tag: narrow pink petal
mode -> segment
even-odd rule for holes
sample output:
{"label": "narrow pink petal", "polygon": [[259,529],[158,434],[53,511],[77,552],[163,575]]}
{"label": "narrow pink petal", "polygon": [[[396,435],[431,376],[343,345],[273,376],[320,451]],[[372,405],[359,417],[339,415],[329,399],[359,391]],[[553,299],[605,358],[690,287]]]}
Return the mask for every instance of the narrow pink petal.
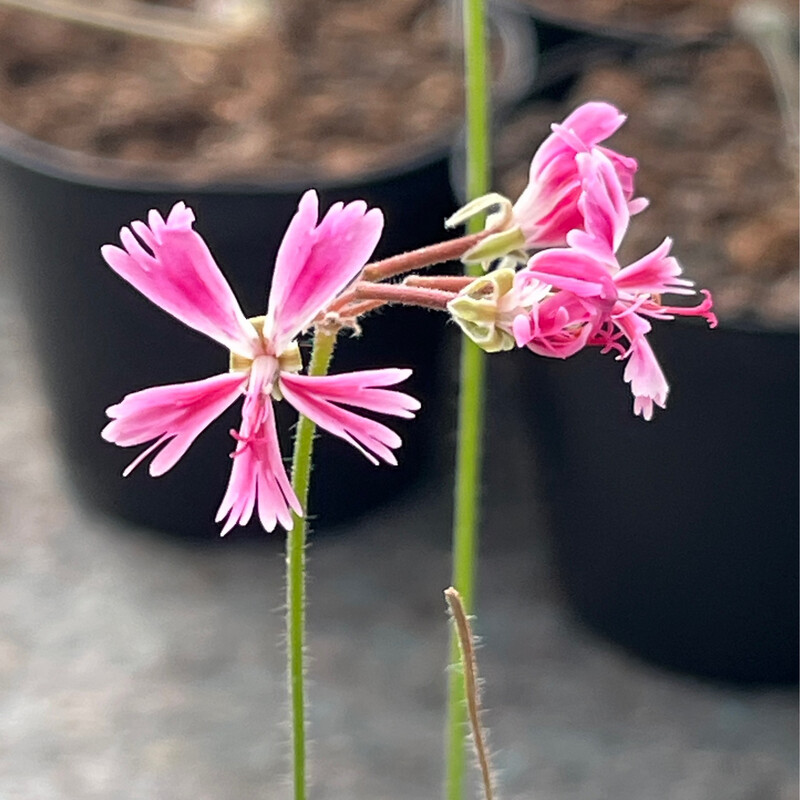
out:
{"label": "narrow pink petal", "polygon": [[568,169],[567,165],[577,152],[585,152],[610,136],[624,123],[626,117],[613,106],[602,102],[590,102],[579,106],[561,123],[555,123],[551,126],[553,132],[546,138],[538,149],[532,161],[530,175],[532,181],[540,179],[544,170],[551,164],[561,162],[563,169]]}
{"label": "narrow pink petal", "polygon": [[631,343],[626,355],[628,360],[623,375],[625,382],[629,383],[634,397],[634,413],[649,421],[653,417],[654,404],[665,409],[669,387],[660,365],[645,335],[650,328],[649,323],[637,315],[633,314],[616,321]]}
{"label": "narrow pink petal", "polygon": [[315,191],[309,189],[300,200],[297,213],[291,221],[278,251],[269,299],[264,333],[271,341],[276,352],[281,352],[299,333],[307,328],[319,312],[326,308],[345,287],[359,274],[374,250],[383,229],[383,215],[379,209],[368,210],[364,201],[333,205],[318,225],[318,198]]}
{"label": "narrow pink petal", "polygon": [[604,102],[594,102],[584,103],[567,116],[561,124],[564,129],[571,131],[578,137],[587,149],[608,138],[623,125],[627,117],[611,104]]}
{"label": "narrow pink petal", "polygon": [[148,222],[134,221],[130,228],[123,228],[120,233],[122,248],[108,244],[101,248],[102,256],[111,268],[146,297],[185,324],[210,337],[230,350],[246,357],[253,357],[257,343],[256,332],[244,317],[229,285],[221,273],[204,241],[193,229],[194,213],[182,203],[176,203],[165,221],[156,210],[149,211]]}
{"label": "narrow pink petal", "polygon": [[151,446],[132,463],[124,473],[129,474],[145,457],[158,448],[162,448],[150,464],[149,473],[154,476],[162,475],[174,466],[201,432],[229,406],[234,402],[244,389],[247,377],[241,374],[229,373],[198,381],[154,387],[127,395],[121,402],[108,408],[106,412],[112,421],[105,426],[101,435],[108,441],[124,447],[154,442]]}
{"label": "narrow pink petal", "polygon": [[397,463],[392,451],[400,446],[402,442],[399,436],[385,425],[341,407],[340,404],[403,417],[412,417],[419,406],[417,401],[403,393],[374,387],[394,384],[408,377],[409,371],[396,369],[357,372],[336,376],[314,377],[282,373],[280,377],[280,388],[286,400],[320,427],[352,444],[376,465],[379,458],[391,464]]}
{"label": "narrow pink petal", "polygon": [[602,262],[579,250],[560,248],[554,248],[541,251],[533,256],[519,274],[526,275],[582,297],[595,297],[599,300],[612,301],[616,298],[617,291],[611,274]]}
{"label": "narrow pink petal", "polygon": [[[582,192],[579,201],[579,207],[584,219],[584,227],[586,234],[605,250],[608,256],[608,260],[615,263],[613,256],[618,249],[627,230],[630,218],[627,200],[621,181],[610,160],[595,148],[591,153],[581,153],[576,156],[576,162],[582,182]],[[570,241],[571,245],[576,246],[575,242]]]}
{"label": "narrow pink petal", "polygon": [[681,277],[682,270],[677,260],[669,255],[672,241],[668,236],[657,248],[632,264],[624,268],[614,276],[614,281],[619,290],[639,293],[660,294],[669,293],[689,295],[694,294],[693,281]]}
{"label": "narrow pink petal", "polygon": [[396,385],[410,377],[412,369],[380,369],[358,371],[329,376],[308,376],[287,374],[281,375],[281,386],[285,385],[286,381],[296,386],[298,382],[304,386],[307,391],[323,395],[328,401],[350,405],[367,410],[405,418],[413,418],[422,405],[416,398],[402,392],[377,387]]}
{"label": "narrow pink petal", "polygon": [[225,535],[236,525],[247,525],[256,509],[261,526],[270,533],[279,524],[288,531],[292,528],[291,510],[302,516],[302,508],[289,482],[279,448],[272,401],[266,396],[256,420],[253,416],[254,403],[249,405],[250,411],[243,409],[243,419],[238,438],[240,442],[232,457],[233,464],[228,485],[216,517],[218,522],[226,518],[220,535]]}
{"label": "narrow pink petal", "polygon": [[511,331],[514,337],[517,347],[524,347],[533,337],[534,333],[534,329],[530,319],[526,314],[519,314],[512,319]]}
{"label": "narrow pink petal", "polygon": [[543,178],[530,181],[514,205],[512,211],[514,221],[521,229],[525,237],[527,247],[531,249],[564,245],[568,232],[584,224],[578,205],[578,199],[581,191],[579,178],[572,159],[573,172],[571,178],[559,183]]}

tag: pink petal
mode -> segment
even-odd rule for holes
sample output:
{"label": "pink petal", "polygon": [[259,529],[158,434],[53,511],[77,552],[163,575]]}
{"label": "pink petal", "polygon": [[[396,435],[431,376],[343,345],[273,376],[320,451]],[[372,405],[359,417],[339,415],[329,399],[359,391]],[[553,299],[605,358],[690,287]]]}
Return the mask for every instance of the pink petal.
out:
{"label": "pink petal", "polygon": [[312,322],[361,271],[374,250],[383,229],[383,215],[379,209],[368,210],[364,201],[355,201],[346,205],[339,203],[333,205],[318,225],[318,198],[315,191],[309,189],[300,200],[297,212],[289,225],[277,255],[264,332],[278,354],[282,352],[289,343]]}
{"label": "pink petal", "polygon": [[272,402],[269,397],[263,397],[261,404],[253,403],[244,405],[242,423],[238,437],[240,443],[233,455],[233,464],[227,489],[216,516],[217,523],[227,516],[220,535],[225,535],[236,525],[247,525],[256,508],[261,526],[270,533],[279,523],[285,530],[292,530],[291,510],[302,516],[302,508],[289,482],[280,451],[275,424]]}
{"label": "pink petal", "polygon": [[568,232],[582,225],[583,221],[577,202],[580,195],[580,183],[573,163],[573,177],[562,182],[550,181],[545,177],[540,180],[531,180],[514,205],[512,211],[514,221],[522,231],[529,249],[564,245]]}
{"label": "pink petal", "polygon": [[633,198],[634,190],[634,177],[638,169],[638,163],[635,158],[623,155],[607,147],[600,146],[595,148],[611,161],[618,176],[625,196],[628,200],[629,214],[634,215],[639,213],[649,206],[649,201],[645,198]]}
{"label": "pink petal", "polygon": [[127,395],[121,402],[108,408],[106,412],[111,419],[101,433],[105,440],[124,447],[156,441],[129,465],[123,474],[128,475],[149,453],[163,446],[150,464],[149,472],[154,477],[164,474],[181,458],[201,432],[229,406],[243,392],[247,377],[239,373],[228,373],[198,381],[154,387]]}
{"label": "pink petal", "polygon": [[352,444],[376,465],[379,458],[393,465],[397,463],[392,451],[402,444],[400,437],[385,425],[340,407],[341,404],[402,417],[411,418],[419,407],[419,402],[404,393],[374,387],[393,385],[407,378],[411,370],[388,369],[347,373],[335,376],[313,377],[284,373],[280,377],[280,388],[286,400],[320,427]]}
{"label": "pink petal", "polygon": [[653,417],[654,404],[665,409],[669,387],[660,365],[645,335],[650,329],[649,323],[637,315],[632,314],[616,322],[624,332],[630,343],[627,355],[628,360],[623,375],[625,382],[629,383],[634,397],[634,413],[649,421]]}
{"label": "pink petal", "polygon": [[660,294],[669,293],[689,295],[694,294],[693,281],[681,277],[682,270],[677,260],[669,255],[672,243],[668,236],[657,248],[634,263],[624,268],[614,276],[614,281],[619,290],[637,293]]}
{"label": "pink petal", "polygon": [[367,410],[412,419],[421,406],[418,400],[405,393],[376,387],[391,386],[406,380],[411,374],[411,369],[379,369],[352,372],[329,376],[311,376],[285,375],[281,376],[281,386],[288,379],[289,383],[300,381],[307,391],[322,394],[330,401],[359,407]]}
{"label": "pink petal", "polygon": [[176,203],[165,221],[155,209],[149,212],[148,225],[138,220],[120,231],[120,238],[124,249],[111,245],[101,247],[103,257],[110,267],[150,300],[187,325],[210,337],[229,349],[245,357],[251,357],[256,353],[257,337],[252,325],[246,321],[229,285],[221,273],[202,238],[192,228],[194,213],[182,203]]}
{"label": "pink petal", "polygon": [[575,247],[582,246],[616,266],[615,255],[627,230],[630,218],[627,200],[620,179],[611,162],[603,153],[596,149],[588,153],[580,153],[575,157],[582,184],[582,190],[579,205],[584,221],[585,234],[580,232],[573,238],[568,237],[569,244]]}
{"label": "pink petal", "polygon": [[623,125],[627,117],[611,104],[604,102],[587,102],[576,108],[560,125],[565,129],[573,132],[581,141],[587,149],[608,138]]}
{"label": "pink petal", "polygon": [[577,108],[561,123],[556,123],[552,125],[553,132],[544,141],[535,154],[531,166],[531,179],[540,177],[545,167],[555,161],[561,160],[565,154],[574,157],[575,153],[587,151],[610,136],[625,122],[626,116],[610,104],[601,102],[591,102],[583,104]]}
{"label": "pink petal", "polygon": [[550,296],[532,308],[528,315],[517,315],[511,325],[517,346],[526,346],[534,352],[545,357],[565,359],[573,355],[586,346],[590,336],[597,326],[599,314],[591,303],[585,303],[571,293],[562,291]]}
{"label": "pink petal", "polygon": [[520,280],[527,276],[582,297],[594,298],[613,303],[617,295],[617,291],[612,276],[603,264],[587,253],[572,249],[554,248],[541,251],[535,254],[518,274]]}

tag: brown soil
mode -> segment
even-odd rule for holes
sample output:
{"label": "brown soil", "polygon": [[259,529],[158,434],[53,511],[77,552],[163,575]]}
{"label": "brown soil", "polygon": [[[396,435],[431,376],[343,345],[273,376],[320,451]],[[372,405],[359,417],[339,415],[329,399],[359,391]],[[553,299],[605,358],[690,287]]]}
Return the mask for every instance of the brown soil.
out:
{"label": "brown soil", "polygon": [[[692,38],[706,36],[710,34],[730,32],[732,27],[731,17],[734,9],[743,0],[572,0],[566,3],[562,0],[522,0],[526,4],[532,6],[550,19],[557,20],[566,20],[585,25],[598,26],[614,30]],[[795,21],[798,17],[798,6],[796,0],[771,0]]]}
{"label": "brown soil", "polygon": [[796,154],[787,144],[770,79],[758,52],[744,44],[733,43],[704,53],[679,52],[641,60],[633,65],[600,67],[587,74],[562,105],[531,109],[507,126],[498,143],[499,183],[503,192],[515,198],[524,185],[533,148],[547,133],[550,124],[587,99],[608,99],[630,115],[626,123],[610,142],[614,148],[639,159],[638,192],[651,199],[651,207],[632,220],[621,262],[641,256],[668,234],[675,239],[673,250],[690,278],[713,291],[721,321],[752,318],[768,325],[783,327],[798,325],[798,208]]}
{"label": "brown soil", "polygon": [[430,0],[306,0],[303,5],[311,19],[298,20],[296,12],[283,15],[284,25],[274,24],[222,50],[129,37],[17,10],[0,9],[0,120],[34,138],[92,155],[124,159],[138,165],[159,164],[161,174],[197,180],[301,174],[336,177],[381,167],[410,149],[415,153],[457,126],[461,117],[461,60],[452,42],[451,20]]}

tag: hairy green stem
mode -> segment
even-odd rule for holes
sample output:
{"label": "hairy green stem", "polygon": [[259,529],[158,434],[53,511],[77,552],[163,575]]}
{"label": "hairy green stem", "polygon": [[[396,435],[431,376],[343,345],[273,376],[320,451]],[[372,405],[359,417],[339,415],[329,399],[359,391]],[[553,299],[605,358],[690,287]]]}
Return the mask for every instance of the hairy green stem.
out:
{"label": "hairy green stem", "polygon": [[[294,800],[305,800],[307,785],[306,756],[306,735],[305,666],[304,661],[306,590],[305,586],[307,521],[293,512],[293,528],[287,533],[286,549],[287,661],[291,719]],[[292,469],[292,485],[302,507],[307,513],[315,424],[308,418],[300,414],[295,435]],[[326,375],[332,357],[336,335],[316,330],[308,375]]]}
{"label": "hairy green stem", "polygon": [[[461,350],[457,448],[454,496],[453,561],[452,584],[461,595],[466,613],[470,613],[474,603],[474,587],[476,576],[480,508],[482,438],[485,372],[484,353],[473,343],[464,337]],[[466,133],[467,201],[488,193],[490,181],[490,123],[486,14],[484,0],[463,0],[467,129]],[[447,728],[445,794],[447,800],[463,800],[466,771],[466,697],[463,671],[454,666],[450,674]],[[452,635],[450,653],[451,663],[458,664],[458,643]],[[466,266],[467,275],[483,274],[479,264]],[[481,219],[472,219],[470,231],[478,231],[481,226]]]}

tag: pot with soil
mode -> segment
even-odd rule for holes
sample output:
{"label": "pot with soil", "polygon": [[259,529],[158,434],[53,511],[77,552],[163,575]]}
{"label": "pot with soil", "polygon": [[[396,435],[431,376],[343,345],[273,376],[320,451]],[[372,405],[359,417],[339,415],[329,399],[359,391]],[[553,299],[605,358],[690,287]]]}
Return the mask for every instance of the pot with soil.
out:
{"label": "pot with soil", "polygon": [[648,424],[632,416],[628,389],[610,357],[587,351],[563,362],[517,353],[552,523],[553,546],[560,577],[575,610],[589,626],[638,655],[669,668],[717,680],[751,683],[789,683],[797,681],[798,626],[797,591],[798,539],[798,216],[794,145],[788,145],[769,74],[757,51],[745,42],[735,40],[711,51],[666,53],[588,72],[561,106],[532,107],[508,123],[498,144],[499,190],[513,198],[524,183],[531,145],[547,132],[547,125],[587,99],[606,99],[630,114],[611,146],[639,159],[638,190],[654,202],[631,226],[621,264],[650,251],[667,233],[675,238],[674,252],[689,276],[714,293],[720,328],[710,332],[679,320],[654,326],[652,343],[672,387],[667,408]]}
{"label": "pot with soil", "polygon": [[[212,519],[227,481],[230,420],[222,418],[197,440],[179,467],[157,480],[135,473],[123,481],[119,474],[131,455],[100,440],[105,408],[136,388],[206,376],[215,364],[224,369],[217,346],[169,319],[127,287],[101,263],[99,245],[116,241],[120,226],[156,207],[163,212],[182,199],[197,211],[197,225],[227,275],[247,315],[262,313],[276,249],[303,190],[318,189],[322,206],[359,197],[383,209],[387,224],[376,258],[440,240],[443,220],[454,208],[446,167],[449,145],[461,119],[461,60],[451,45],[449,18],[439,3],[411,0],[337,2],[289,4],[277,37],[274,25],[228,41],[177,42],[69,22],[14,9],[0,9],[0,221],[7,259],[18,279],[71,482],[91,505],[141,525],[211,542],[217,533]],[[367,511],[416,480],[424,464],[436,396],[439,320],[429,313],[387,313],[365,320],[363,341],[344,340],[336,351],[336,370],[403,365],[415,369],[408,388],[429,410],[401,431],[405,444],[399,468],[377,470],[338,442],[319,439],[311,507],[325,525]],[[283,418],[278,427],[286,434],[292,421]]]}
{"label": "pot with soil", "polygon": [[[512,8],[527,19],[537,41],[541,56],[536,88],[540,96],[545,92],[552,96],[566,87],[589,67],[610,58],[621,60],[636,57],[645,49],[695,48],[712,47],[736,34],[736,10],[742,0],[574,0],[566,4],[560,0],[493,0],[506,8]],[[790,24],[797,25],[798,9],[794,0],[774,0],[777,6],[787,17]]]}

